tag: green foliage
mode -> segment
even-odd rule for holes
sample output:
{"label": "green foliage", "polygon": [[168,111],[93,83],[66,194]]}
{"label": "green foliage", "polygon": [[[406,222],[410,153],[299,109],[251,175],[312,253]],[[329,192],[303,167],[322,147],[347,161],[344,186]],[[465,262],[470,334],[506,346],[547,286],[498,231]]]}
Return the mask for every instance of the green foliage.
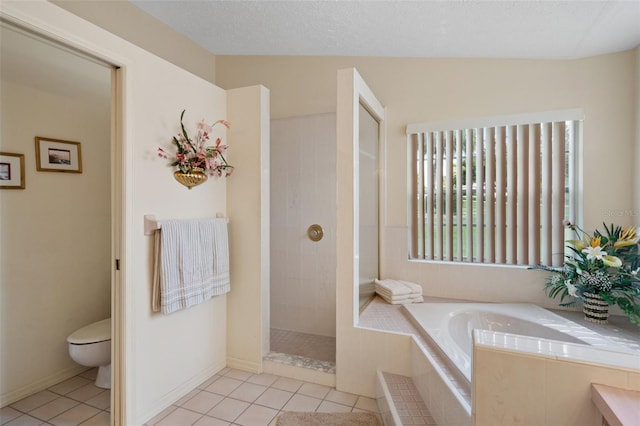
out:
{"label": "green foliage", "polygon": [[569,223],[568,226],[578,234],[579,239],[567,241],[568,253],[565,257],[564,267],[551,267],[542,265],[535,268],[551,272],[545,285],[545,292],[549,298],[560,298],[559,306],[573,306],[582,300],[584,293],[594,293],[599,295],[610,305],[617,305],[632,322],[640,327],[640,247],[635,227],[624,227],[604,224],[605,233],[597,231],[591,236],[578,227]]}

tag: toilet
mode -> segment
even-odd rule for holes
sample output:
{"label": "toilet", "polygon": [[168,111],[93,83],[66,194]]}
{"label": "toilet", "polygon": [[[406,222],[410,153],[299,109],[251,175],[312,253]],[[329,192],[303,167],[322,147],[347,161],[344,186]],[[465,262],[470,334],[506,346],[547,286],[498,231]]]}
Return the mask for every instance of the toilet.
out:
{"label": "toilet", "polygon": [[111,319],[109,318],[93,323],[79,329],[67,337],[69,349],[69,355],[78,364],[89,367],[99,367],[95,383],[95,385],[101,388],[110,389],[111,385]]}

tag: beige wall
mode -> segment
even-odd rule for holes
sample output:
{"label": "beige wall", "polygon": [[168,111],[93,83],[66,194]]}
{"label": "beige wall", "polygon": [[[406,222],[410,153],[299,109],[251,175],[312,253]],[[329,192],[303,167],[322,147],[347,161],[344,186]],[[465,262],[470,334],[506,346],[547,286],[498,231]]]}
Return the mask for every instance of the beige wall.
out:
{"label": "beige wall", "polygon": [[583,108],[585,115],[584,138],[584,188],[585,226],[592,229],[607,220],[622,224],[629,223],[638,218],[624,213],[633,210],[633,190],[629,183],[636,179],[633,158],[636,128],[635,91],[638,81],[635,69],[637,50],[577,60],[524,60],[306,57],[254,57],[218,56],[216,64],[217,85],[227,88],[259,83],[271,88],[272,118],[279,118],[336,111],[336,69],[355,66],[387,110],[386,158],[383,223],[382,275],[401,277],[420,282],[429,295],[484,300],[530,301],[555,307],[555,302],[547,300],[542,290],[543,279],[539,273],[519,269],[411,263],[407,261],[406,150],[405,126],[410,123],[576,108]]}
{"label": "beige wall", "polygon": [[126,0],[51,0],[51,2],[86,20],[91,22],[124,39],[129,41],[150,52],[210,82],[215,82],[215,56],[182,34],[143,11],[133,4]]}
{"label": "beige wall", "polygon": [[[162,59],[91,24],[48,2],[42,1],[17,2],[3,1],[0,5],[1,17],[24,22],[66,39],[76,47],[104,58],[120,67],[119,123],[121,130],[115,163],[121,168],[116,176],[121,183],[116,211],[122,220],[122,231],[115,234],[120,241],[116,244],[121,256],[122,271],[115,274],[114,303],[117,330],[122,332],[115,356],[126,356],[114,373],[121,387],[112,393],[121,404],[112,405],[112,414],[118,424],[140,425],[192,389],[226,364],[226,296],[219,296],[200,305],[165,316],[151,313],[152,238],[144,235],[143,216],[152,213],[159,219],[210,217],[219,212],[226,214],[226,180],[213,179],[189,191],[174,180],[171,167],[156,155],[158,145],[170,146],[170,137],[179,130],[179,113],[186,108],[185,126],[193,130],[196,122],[203,118],[211,122],[226,117],[226,92]],[[126,412],[120,413],[117,408],[125,408]]]}
{"label": "beige wall", "polygon": [[227,322],[227,366],[257,373],[262,372],[262,357],[268,349],[269,301],[269,270],[270,264],[269,237],[269,91],[263,86],[253,86],[228,91],[228,116],[232,123],[229,133],[231,162],[235,167],[234,172],[228,180],[228,212],[230,219],[230,259],[232,290],[229,296]]}
{"label": "beige wall", "polygon": [[[3,28],[3,71],[0,89],[1,121],[0,151],[24,154],[26,188],[22,190],[0,190],[0,346],[2,350],[0,369],[0,406],[52,385],[85,368],[78,365],[69,357],[66,339],[69,334],[86,325],[110,316],[111,247],[110,230],[110,69],[85,62],[74,56]],[[16,76],[9,68],[8,43],[19,43],[24,48],[26,39],[30,48],[43,50],[81,71],[80,75],[103,89],[97,93],[83,91],[67,80],[58,80],[53,69],[27,86],[24,74]],[[34,136],[40,136],[80,142],[83,168],[82,174],[36,171]]]}

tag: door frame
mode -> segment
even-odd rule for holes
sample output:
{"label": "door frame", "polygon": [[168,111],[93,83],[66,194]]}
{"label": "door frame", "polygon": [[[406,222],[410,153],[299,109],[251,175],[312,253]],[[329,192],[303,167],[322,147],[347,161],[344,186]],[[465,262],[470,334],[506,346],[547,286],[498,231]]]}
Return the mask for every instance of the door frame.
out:
{"label": "door frame", "polygon": [[[131,158],[127,150],[126,102],[127,70],[132,61],[111,52],[104,52],[90,40],[81,37],[69,30],[57,27],[25,11],[18,4],[16,9],[11,2],[3,2],[0,12],[1,20],[77,52],[81,55],[106,64],[112,68],[111,101],[111,230],[111,260],[113,267],[111,277],[111,297],[112,361],[111,366],[112,380],[110,425],[128,424],[127,419],[132,413],[131,407],[127,405],[127,395],[126,390],[131,388],[125,382],[125,367],[131,356],[127,358],[126,343],[128,325],[126,321],[128,306],[126,302],[128,298],[126,282],[125,256],[126,234],[123,220],[126,214],[126,192],[127,158]],[[33,8],[38,9],[43,4],[35,3]],[[121,267],[116,269],[116,259]],[[45,7],[58,7],[53,5]]]}

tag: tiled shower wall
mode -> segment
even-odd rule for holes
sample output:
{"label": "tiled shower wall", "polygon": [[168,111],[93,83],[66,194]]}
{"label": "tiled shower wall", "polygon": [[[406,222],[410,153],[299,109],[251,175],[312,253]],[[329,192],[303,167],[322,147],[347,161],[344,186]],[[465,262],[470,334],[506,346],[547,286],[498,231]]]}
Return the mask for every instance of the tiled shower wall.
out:
{"label": "tiled shower wall", "polygon": [[[336,139],[335,114],[316,115],[274,120],[271,121],[271,274],[270,307],[272,328],[335,337],[336,322],[335,295],[336,158]],[[307,228],[313,224],[320,224],[324,231],[324,238],[316,243],[307,237]]]}

